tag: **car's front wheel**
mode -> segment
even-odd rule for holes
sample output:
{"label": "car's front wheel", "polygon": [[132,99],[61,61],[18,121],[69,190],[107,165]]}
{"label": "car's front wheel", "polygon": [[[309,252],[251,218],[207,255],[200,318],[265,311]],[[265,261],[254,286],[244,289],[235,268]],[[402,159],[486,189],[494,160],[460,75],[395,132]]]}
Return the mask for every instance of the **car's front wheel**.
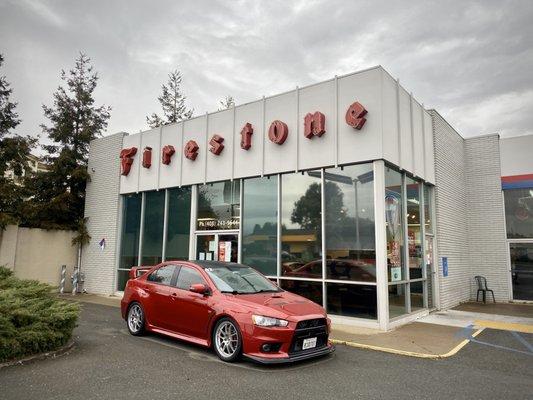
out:
{"label": "car's front wheel", "polygon": [[127,326],[130,333],[135,336],[139,336],[145,333],[145,319],[144,312],[142,307],[139,303],[135,302],[130,305],[128,310],[127,319]]}
{"label": "car's front wheel", "polygon": [[213,346],[217,355],[222,361],[231,362],[238,360],[241,354],[242,348],[242,336],[236,322],[229,318],[223,318],[218,321],[213,332]]}

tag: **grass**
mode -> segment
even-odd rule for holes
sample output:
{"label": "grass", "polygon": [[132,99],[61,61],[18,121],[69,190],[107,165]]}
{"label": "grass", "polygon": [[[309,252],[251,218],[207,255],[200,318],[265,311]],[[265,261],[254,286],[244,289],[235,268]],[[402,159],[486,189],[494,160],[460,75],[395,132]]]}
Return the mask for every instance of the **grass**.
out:
{"label": "grass", "polygon": [[10,269],[0,266],[0,363],[34,354],[55,350],[65,345],[71,337],[79,314],[79,304],[63,301],[56,297],[52,286],[32,280],[24,280],[16,278]]}

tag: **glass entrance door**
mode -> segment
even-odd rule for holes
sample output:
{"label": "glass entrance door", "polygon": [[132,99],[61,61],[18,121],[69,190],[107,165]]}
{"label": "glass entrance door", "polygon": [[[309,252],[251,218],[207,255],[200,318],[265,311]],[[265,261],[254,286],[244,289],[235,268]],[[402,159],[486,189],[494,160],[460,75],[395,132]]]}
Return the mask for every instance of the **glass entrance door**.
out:
{"label": "glass entrance door", "polygon": [[216,233],[214,234],[197,234],[196,243],[196,260],[210,260],[230,262],[238,262],[238,233]]}
{"label": "glass entrance door", "polygon": [[434,290],[433,286],[435,282],[436,276],[436,270],[434,264],[434,259],[433,236],[426,235],[425,245],[426,257],[425,263],[426,263],[427,289],[427,306],[430,310],[434,308]]}
{"label": "glass entrance door", "polygon": [[533,243],[510,243],[511,278],[512,282],[513,296],[513,300],[533,300]]}

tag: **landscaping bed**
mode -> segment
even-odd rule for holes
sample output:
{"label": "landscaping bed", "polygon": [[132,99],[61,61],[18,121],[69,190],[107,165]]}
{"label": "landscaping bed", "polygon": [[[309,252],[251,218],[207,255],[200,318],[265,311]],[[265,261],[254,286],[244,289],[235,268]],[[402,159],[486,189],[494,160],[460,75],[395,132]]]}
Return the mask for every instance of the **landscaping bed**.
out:
{"label": "landscaping bed", "polygon": [[14,277],[11,270],[0,266],[0,363],[34,354],[56,350],[67,344],[72,335],[79,313],[79,304],[62,300],[56,297],[52,286],[31,280],[24,280]]}

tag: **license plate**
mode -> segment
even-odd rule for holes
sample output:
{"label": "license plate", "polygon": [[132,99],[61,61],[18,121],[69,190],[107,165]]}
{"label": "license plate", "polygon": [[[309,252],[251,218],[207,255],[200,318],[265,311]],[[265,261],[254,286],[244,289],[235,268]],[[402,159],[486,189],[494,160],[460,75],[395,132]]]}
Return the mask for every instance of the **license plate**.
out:
{"label": "license plate", "polygon": [[311,348],[315,348],[317,343],[317,338],[315,337],[311,338],[303,339],[302,350],[310,349]]}

